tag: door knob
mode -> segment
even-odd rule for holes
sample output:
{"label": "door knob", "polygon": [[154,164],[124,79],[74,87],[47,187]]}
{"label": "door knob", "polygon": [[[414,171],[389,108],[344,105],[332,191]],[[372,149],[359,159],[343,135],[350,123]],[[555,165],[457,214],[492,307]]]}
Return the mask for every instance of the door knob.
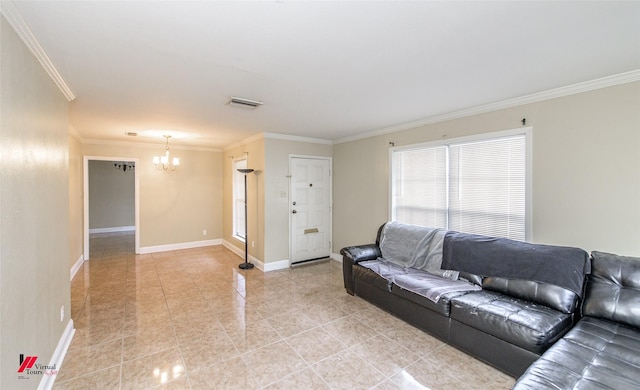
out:
{"label": "door knob", "polygon": [[298,212],[295,210],[293,210],[292,213],[295,214]]}

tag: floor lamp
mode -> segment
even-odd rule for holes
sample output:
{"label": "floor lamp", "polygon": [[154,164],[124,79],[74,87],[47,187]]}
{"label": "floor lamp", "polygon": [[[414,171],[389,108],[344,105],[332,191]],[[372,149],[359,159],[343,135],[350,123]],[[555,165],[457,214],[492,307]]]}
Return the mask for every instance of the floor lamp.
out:
{"label": "floor lamp", "polygon": [[254,264],[248,262],[248,235],[247,231],[248,225],[247,200],[247,174],[248,174],[254,171],[254,169],[238,169],[238,171],[244,174],[244,199],[245,221],[245,259],[244,263],[239,264],[239,268],[244,269],[250,269],[254,268]]}

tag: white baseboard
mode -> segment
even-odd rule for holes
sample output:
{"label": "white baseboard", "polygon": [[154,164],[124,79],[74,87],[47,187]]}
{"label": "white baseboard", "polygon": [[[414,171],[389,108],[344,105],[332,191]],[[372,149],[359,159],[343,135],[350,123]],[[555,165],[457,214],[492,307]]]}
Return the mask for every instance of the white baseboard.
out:
{"label": "white baseboard", "polygon": [[[265,272],[264,265],[264,263],[250,255],[248,261],[253,264],[254,264],[256,268],[260,269],[261,271]],[[244,255],[242,255],[242,259],[244,259]]]}
{"label": "white baseboard", "polygon": [[122,232],[135,231],[135,226],[123,226],[119,227],[99,228],[89,229],[89,234],[99,233],[103,233]]}
{"label": "white baseboard", "polygon": [[265,263],[263,267],[264,267],[264,272],[274,271],[276,270],[285,269],[290,267],[290,261],[288,260],[280,260],[280,261]]}
{"label": "white baseboard", "polygon": [[63,361],[75,333],[74,323],[72,319],[69,319],[66,327],[61,337],[50,361],[48,365],[49,366],[55,367],[55,374],[51,375],[44,374],[38,386],[38,390],[47,390],[52,389]]}
{"label": "white baseboard", "polygon": [[337,253],[332,253],[331,255],[331,259],[340,263],[344,262],[343,261],[343,256]]}
{"label": "white baseboard", "polygon": [[[249,256],[248,261],[254,264],[258,268],[264,272],[266,272],[289,268],[290,266],[290,260],[283,260],[272,262],[265,263],[250,255]],[[239,248],[227,241],[223,239],[222,245],[236,254],[242,259],[244,259],[244,250]]]}
{"label": "white baseboard", "polygon": [[[241,249],[232,244],[226,240],[222,240],[222,245],[237,255],[242,259],[244,259],[245,254],[244,250]],[[250,255],[249,256],[248,261],[264,272],[264,263],[256,258]]]}
{"label": "white baseboard", "polygon": [[239,256],[243,258],[244,258],[244,251],[238,248],[234,245],[229,242],[230,241],[224,240],[223,239],[222,245]]}
{"label": "white baseboard", "polygon": [[74,280],[73,279],[79,270],[82,266],[84,261],[84,256],[85,255],[81,254],[77,261],[74,264],[71,268],[70,273],[70,280]]}
{"label": "white baseboard", "polygon": [[141,254],[147,254],[152,253],[169,251],[176,250],[189,249],[208,246],[220,245],[223,243],[221,239],[214,239],[210,240],[207,240],[188,242],[172,244],[143,247],[139,248]]}

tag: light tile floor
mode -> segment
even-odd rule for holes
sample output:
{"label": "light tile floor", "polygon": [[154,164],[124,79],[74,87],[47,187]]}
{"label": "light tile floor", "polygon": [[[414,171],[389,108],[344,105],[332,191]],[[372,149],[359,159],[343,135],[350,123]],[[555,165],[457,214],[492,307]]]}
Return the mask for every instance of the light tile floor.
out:
{"label": "light tile floor", "polygon": [[509,389],[514,383],[513,379],[392,316],[359,298],[348,295],[343,288],[341,265],[334,261],[265,273],[258,269],[240,270],[237,265],[243,260],[222,246],[217,246],[144,255],[133,254],[133,235],[110,235],[91,238],[91,260],[86,262],[72,282],[72,314],[76,332],[55,384],[55,389],[136,389],[153,388],[188,389],[439,389]]}

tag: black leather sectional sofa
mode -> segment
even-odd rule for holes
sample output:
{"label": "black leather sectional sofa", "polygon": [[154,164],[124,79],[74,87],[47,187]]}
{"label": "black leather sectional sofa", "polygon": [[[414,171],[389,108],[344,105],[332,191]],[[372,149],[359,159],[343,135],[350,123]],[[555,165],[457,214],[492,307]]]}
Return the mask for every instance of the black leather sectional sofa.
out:
{"label": "black leather sectional sofa", "polygon": [[515,385],[513,389],[640,389],[640,259],[597,252],[592,252],[591,267],[592,271],[587,280],[585,297],[582,307],[583,318],[562,338],[544,353],[540,359],[533,363]]}
{"label": "black leather sectional sofa", "polygon": [[[465,234],[460,241],[460,233],[447,232],[443,248],[443,267],[453,265],[460,268],[459,278],[482,287],[477,291],[450,291],[442,294],[436,302],[416,293],[416,289],[403,288],[388,275],[384,277],[363,265],[380,259],[383,252],[380,247],[384,232],[384,224],[378,231],[376,243],[342,248],[344,285],[348,293],[359,296],[448,343],[492,365],[519,380],[515,387],[520,389],[573,388],[575,383],[605,383],[608,376],[618,377],[625,386],[612,388],[634,388],[627,385],[635,380],[635,387],[640,386],[640,260],[596,253],[586,290],[584,284],[591,262],[588,254],[581,249],[530,244],[489,237],[471,236],[470,245]],[[504,270],[494,264],[501,257],[519,264],[515,274],[519,278],[505,277]],[[545,259],[539,265],[528,267],[532,254]],[[472,257],[472,261],[457,261],[456,256]],[[555,284],[559,273],[564,279]],[[518,263],[520,255],[525,262]],[[600,377],[602,382],[590,377]]]}

